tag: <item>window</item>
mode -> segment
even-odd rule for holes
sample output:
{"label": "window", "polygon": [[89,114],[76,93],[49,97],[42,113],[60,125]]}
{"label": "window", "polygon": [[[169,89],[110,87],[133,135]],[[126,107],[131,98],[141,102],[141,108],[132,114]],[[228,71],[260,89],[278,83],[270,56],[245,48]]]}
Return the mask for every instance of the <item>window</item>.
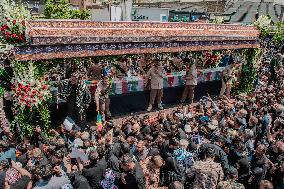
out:
{"label": "window", "polygon": [[34,3],[34,7],[39,8],[39,1],[35,1]]}

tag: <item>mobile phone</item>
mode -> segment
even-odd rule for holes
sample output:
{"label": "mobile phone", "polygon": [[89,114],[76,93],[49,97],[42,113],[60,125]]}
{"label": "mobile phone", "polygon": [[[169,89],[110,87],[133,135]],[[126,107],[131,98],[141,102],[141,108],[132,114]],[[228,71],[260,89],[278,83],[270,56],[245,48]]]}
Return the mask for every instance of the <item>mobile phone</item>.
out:
{"label": "mobile phone", "polygon": [[73,165],[77,165],[77,159],[75,158],[71,158],[71,164]]}
{"label": "mobile phone", "polygon": [[7,160],[10,166],[11,164],[12,166],[11,161],[12,161],[11,158],[7,158]]}

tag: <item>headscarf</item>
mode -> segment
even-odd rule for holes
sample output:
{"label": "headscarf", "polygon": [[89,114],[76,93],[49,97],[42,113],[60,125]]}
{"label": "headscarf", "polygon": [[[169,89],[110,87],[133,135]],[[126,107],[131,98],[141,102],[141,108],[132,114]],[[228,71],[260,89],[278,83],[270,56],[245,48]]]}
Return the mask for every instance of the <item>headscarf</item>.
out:
{"label": "headscarf", "polygon": [[193,156],[189,151],[188,153],[185,149],[181,148],[177,148],[179,149],[174,150],[173,157],[174,155],[174,159],[178,162],[177,163],[187,169],[191,167],[193,164]]}
{"label": "headscarf", "polygon": [[117,189],[117,186],[114,185],[115,179],[115,175],[113,171],[111,170],[107,170],[104,176],[104,178],[100,183],[103,189]]}
{"label": "headscarf", "polygon": [[6,180],[8,181],[9,185],[16,183],[21,177],[21,175],[17,170],[13,168],[9,168],[6,173]]}

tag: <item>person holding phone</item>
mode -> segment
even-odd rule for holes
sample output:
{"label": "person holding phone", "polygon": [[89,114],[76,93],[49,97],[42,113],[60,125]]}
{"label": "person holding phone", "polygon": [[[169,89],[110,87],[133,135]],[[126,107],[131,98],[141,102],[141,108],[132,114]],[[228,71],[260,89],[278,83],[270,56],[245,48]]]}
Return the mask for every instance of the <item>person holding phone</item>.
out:
{"label": "person holding phone", "polygon": [[65,157],[63,160],[65,166],[67,170],[67,175],[74,189],[91,189],[90,185],[89,184],[87,179],[82,175],[81,176],[81,172],[83,168],[82,162],[81,162],[80,158],[73,158]]}

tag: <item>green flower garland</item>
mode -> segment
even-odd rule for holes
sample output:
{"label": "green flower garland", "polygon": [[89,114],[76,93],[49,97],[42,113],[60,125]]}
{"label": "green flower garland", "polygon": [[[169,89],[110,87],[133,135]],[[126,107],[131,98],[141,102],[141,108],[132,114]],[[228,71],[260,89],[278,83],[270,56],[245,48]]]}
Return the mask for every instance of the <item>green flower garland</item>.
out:
{"label": "green flower garland", "polygon": [[[33,136],[36,126],[41,126],[44,133],[47,133],[51,125],[50,116],[50,112],[48,108],[47,102],[51,96],[49,90],[49,85],[47,81],[44,81],[44,68],[39,64],[32,62],[27,63],[19,62],[13,62],[14,76],[12,80],[13,85],[12,89],[14,98],[14,120],[11,125],[17,128],[22,137],[26,136],[30,137]],[[20,97],[23,95],[27,96],[24,98]],[[24,94],[23,91],[28,91]],[[25,105],[24,100],[26,103]]]}
{"label": "green flower garland", "polygon": [[261,53],[261,49],[246,49],[243,51],[243,55],[245,56],[246,63],[242,64],[242,68],[240,76],[238,82],[233,87],[232,91],[236,96],[236,94],[245,93],[247,94],[252,92],[253,90],[253,82],[255,81],[257,74],[257,70],[256,63],[259,59],[260,53]]}

